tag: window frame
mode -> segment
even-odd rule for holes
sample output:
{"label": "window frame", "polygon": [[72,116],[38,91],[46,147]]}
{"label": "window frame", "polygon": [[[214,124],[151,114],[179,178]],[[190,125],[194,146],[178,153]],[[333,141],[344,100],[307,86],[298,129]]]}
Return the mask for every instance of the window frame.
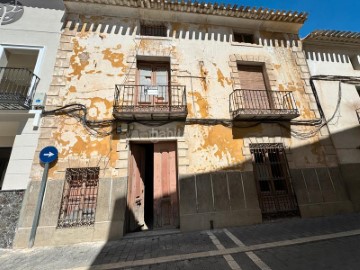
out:
{"label": "window frame", "polygon": [[[57,224],[57,228],[64,228],[86,226],[90,226],[95,224],[97,202],[99,183],[99,177],[100,167],[86,167],[84,168],[67,168],[66,171],[61,202],[59,212]],[[83,218],[84,215],[88,215],[91,214],[91,218],[87,217]],[[81,211],[86,207],[88,213]]]}
{"label": "window frame", "polygon": [[[140,36],[149,37],[155,37],[160,38],[158,37],[167,38],[168,36],[168,27],[161,23],[155,24],[157,23],[149,23],[141,22],[140,25],[140,30],[139,32]],[[159,34],[155,33],[159,30]]]}
{"label": "window frame", "polygon": [[[146,61],[138,60],[136,67],[136,83],[138,86],[136,90],[136,104],[160,105],[171,104],[170,96],[171,86],[171,70],[170,63],[165,61]],[[165,93],[165,99],[163,95],[157,95],[152,98],[151,101],[146,99],[146,102],[141,101],[140,95],[142,90],[144,90],[141,84],[140,73],[140,67],[146,67],[151,69],[151,84],[148,86],[162,86],[167,87],[167,93]],[[164,68],[167,72],[168,77],[167,79],[168,81],[166,85],[157,84],[156,70],[160,68]]]}
{"label": "window frame", "polygon": [[[254,44],[255,44],[255,38],[254,34],[250,33],[246,33],[238,31],[233,31],[233,34],[232,41],[237,43]],[[251,42],[246,41],[247,38],[251,38]],[[241,38],[241,41],[237,40],[236,36]]]}

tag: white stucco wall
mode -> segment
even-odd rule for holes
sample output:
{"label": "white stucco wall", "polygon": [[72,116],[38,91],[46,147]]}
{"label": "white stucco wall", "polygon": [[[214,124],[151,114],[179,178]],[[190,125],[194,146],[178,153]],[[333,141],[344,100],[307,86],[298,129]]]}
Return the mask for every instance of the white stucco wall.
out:
{"label": "white stucco wall", "polygon": [[[24,12],[22,16],[19,20],[9,24],[4,25],[0,25],[0,57],[6,48],[18,48],[35,49],[40,51],[36,67],[34,73],[41,79],[36,91],[39,93],[46,93],[51,83],[57,51],[59,43],[64,11],[62,0],[43,1],[39,0],[19,0],[24,8]],[[33,127],[33,114],[26,111],[21,112],[17,111],[8,110],[6,111],[0,111],[0,135],[1,147],[13,147],[11,156],[6,173],[2,189],[6,190],[15,189],[26,189],[29,179],[31,167],[39,137],[39,131]],[[11,129],[6,128],[10,125]]]}
{"label": "white stucco wall", "polygon": [[[328,127],[337,152],[340,163],[357,163],[360,159],[360,150],[356,148],[360,146],[360,128],[358,119],[356,113],[356,109],[360,108],[360,97],[354,85],[341,83],[341,101],[339,109],[334,119],[329,123]],[[359,57],[360,53],[360,48],[343,46],[339,47],[331,45],[325,45],[321,46],[309,45],[305,43],[305,49],[307,57],[307,61],[310,69],[311,75],[329,75],[352,76],[360,76],[360,70],[356,70],[350,60],[350,57]],[[339,98],[339,82],[335,81],[316,81],[316,89],[318,93],[322,108],[327,119],[333,115]]]}

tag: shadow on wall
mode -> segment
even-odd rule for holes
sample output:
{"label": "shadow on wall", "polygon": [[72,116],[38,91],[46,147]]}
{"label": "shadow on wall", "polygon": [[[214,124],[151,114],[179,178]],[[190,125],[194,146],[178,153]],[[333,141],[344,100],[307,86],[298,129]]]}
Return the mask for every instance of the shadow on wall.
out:
{"label": "shadow on wall", "polygon": [[[99,33],[112,34],[126,36],[140,36],[139,26],[134,25],[136,21],[134,18],[134,24],[132,25],[128,23],[123,23],[119,20],[112,19],[111,17],[97,17],[92,20],[91,17],[83,19],[84,15],[80,15],[81,20],[69,20],[65,21],[63,27],[69,27],[70,30],[74,30],[79,33]],[[197,41],[204,41],[204,40],[228,43],[241,43],[233,41],[233,34],[223,31],[228,28],[211,27],[206,25],[197,24],[191,24],[195,29],[190,28],[188,24],[168,23],[167,25],[167,38],[183,39]],[[269,33],[266,37],[260,35],[260,38],[255,38],[253,44],[257,44],[271,47],[275,46],[288,48],[289,47],[299,47],[299,39],[297,35],[274,33],[275,34]],[[157,37],[151,37],[156,39]]]}
{"label": "shadow on wall", "polygon": [[[180,227],[182,231],[200,230],[253,224],[262,222],[262,208],[257,190],[255,177],[253,171],[244,171],[240,168],[252,166],[252,160],[247,160],[242,163],[215,171],[200,174],[180,175],[178,180],[179,200],[179,207]],[[290,169],[290,180],[302,217],[312,217],[339,214],[360,210],[360,178],[360,158],[357,162],[332,166],[320,165],[315,166],[310,163],[303,166]],[[119,246],[120,254],[127,241],[111,242],[117,231],[128,233],[126,223],[129,219],[136,219],[135,215],[127,206],[126,198],[118,198],[115,203],[108,242],[93,262],[92,266],[111,262],[106,260],[104,253],[115,246]],[[332,141],[328,138],[314,144],[309,144],[296,148],[286,149],[287,156],[294,158],[306,158],[306,154],[313,151],[320,153],[328,151],[326,149],[332,146]],[[353,145],[360,144],[360,127],[356,127],[334,135],[337,139],[342,138],[347,139],[352,138],[353,142],[349,142],[349,147],[357,148]],[[154,236],[144,232],[141,236],[153,236],[153,241],[158,241],[162,236]],[[234,138],[242,138],[241,130],[237,130],[234,134]],[[264,138],[264,133],[252,134],[255,138]],[[126,209],[126,219],[125,223],[118,221],[124,218],[124,209]],[[119,253],[117,261],[126,261]],[[270,130],[267,134],[265,128],[265,133],[271,138]]]}

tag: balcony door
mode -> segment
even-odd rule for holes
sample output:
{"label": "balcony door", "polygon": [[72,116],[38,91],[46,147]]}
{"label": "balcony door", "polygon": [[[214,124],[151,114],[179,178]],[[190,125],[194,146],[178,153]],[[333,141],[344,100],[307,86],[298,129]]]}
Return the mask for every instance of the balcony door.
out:
{"label": "balcony door", "polygon": [[244,109],[270,109],[270,103],[262,66],[242,65],[238,65],[238,70],[240,81],[241,87],[244,91],[242,97],[242,104],[244,105]]}
{"label": "balcony door", "polygon": [[138,62],[138,75],[137,100],[137,105],[160,106],[165,105],[169,105],[170,101],[169,94],[170,86],[169,88],[170,78],[170,67],[169,63],[159,62]]}

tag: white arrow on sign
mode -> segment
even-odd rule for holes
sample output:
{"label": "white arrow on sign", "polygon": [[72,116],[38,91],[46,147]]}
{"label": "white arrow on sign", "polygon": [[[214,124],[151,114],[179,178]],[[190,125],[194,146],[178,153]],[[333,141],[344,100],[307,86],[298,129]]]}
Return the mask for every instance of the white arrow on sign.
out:
{"label": "white arrow on sign", "polygon": [[44,156],[50,157],[54,156],[54,153],[50,152],[49,153],[45,153]]}

